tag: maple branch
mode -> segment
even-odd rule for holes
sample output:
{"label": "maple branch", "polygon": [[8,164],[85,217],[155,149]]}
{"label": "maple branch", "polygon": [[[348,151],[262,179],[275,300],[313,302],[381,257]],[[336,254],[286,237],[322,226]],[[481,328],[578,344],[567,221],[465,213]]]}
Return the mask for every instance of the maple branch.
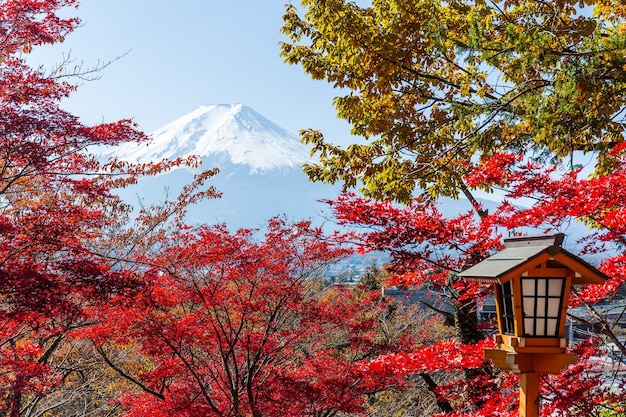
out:
{"label": "maple branch", "polygon": [[63,332],[55,337],[55,339],[52,343],[46,350],[42,356],[38,359],[37,363],[43,364],[47,364],[48,361],[53,352],[54,352],[64,338],[65,332]]}
{"label": "maple branch", "polygon": [[219,410],[212,400],[205,386],[204,382],[202,378],[189,361],[185,357],[180,350],[175,347],[174,345],[168,338],[161,334],[160,337],[163,342],[168,346],[173,354],[180,359],[192,376],[196,381],[199,389],[207,404],[211,409],[219,415]]}
{"label": "maple branch", "polygon": [[452,412],[455,410],[448,401],[441,395],[437,393],[437,388],[439,387],[430,375],[422,372],[418,374],[426,384],[429,390],[435,397],[436,402],[441,411],[446,412]]}
{"label": "maple branch", "polygon": [[[96,64],[87,68],[83,69],[84,62],[78,62],[71,57],[71,50],[68,54],[63,51],[61,61],[56,63],[48,70],[40,69],[40,73],[42,77],[54,79],[73,78],[77,78],[83,81],[95,81],[100,79],[102,75],[93,75],[99,73],[117,61],[125,57],[131,53],[132,49],[130,49],[125,52],[116,56],[113,58],[106,61],[97,60]],[[71,72],[66,72],[65,67],[76,62]]]}
{"label": "maple branch", "polygon": [[[238,327],[233,326],[227,311],[225,315],[225,323],[220,318],[220,310],[218,305],[208,305],[214,315],[212,325],[214,333],[218,340],[217,344],[220,354],[220,358],[226,377],[230,393],[226,392],[226,387],[223,387],[219,384],[221,390],[226,394],[232,395],[233,407],[238,408],[238,378],[240,374],[235,352],[236,342],[240,337],[244,329],[244,321],[243,316]],[[230,365],[231,357],[234,368],[234,376]],[[228,338],[228,334],[233,334],[232,340]],[[225,351],[223,344],[229,345]],[[233,330],[229,333],[225,325],[228,325],[228,329]],[[201,387],[203,394],[206,396],[205,390]],[[195,372],[190,369],[194,375],[195,377]]]}
{"label": "maple branch", "polygon": [[122,369],[113,363],[107,355],[103,348],[100,346],[96,346],[95,342],[92,341],[96,350],[107,364],[110,367],[115,371],[122,377],[126,379],[134,384],[144,391],[162,400],[165,400],[165,397],[162,392],[160,393],[153,390],[148,387],[139,381],[135,378],[128,374]]}
{"label": "maple branch", "polygon": [[[402,262],[413,262],[414,260],[423,261],[436,267],[450,272],[457,273],[462,272],[452,268],[450,266],[436,260],[432,259],[426,255],[419,252],[413,252],[406,250],[399,250],[395,252],[402,257],[406,257],[406,259],[400,259],[395,261],[397,262],[392,262],[391,267],[392,265],[391,271],[396,264]],[[389,250],[393,250],[393,248],[388,248]]]}
{"label": "maple branch", "polygon": [[478,202],[473,194],[468,188],[463,179],[459,178],[458,183],[461,190],[466,197],[470,202],[472,206],[476,211],[480,218],[483,219],[488,216],[488,210],[481,209],[481,204]]}
{"label": "maple branch", "polygon": [[420,301],[421,304],[441,315],[444,317],[444,324],[451,326],[454,326],[455,319],[453,314],[447,311],[438,308],[432,305],[425,301]]}

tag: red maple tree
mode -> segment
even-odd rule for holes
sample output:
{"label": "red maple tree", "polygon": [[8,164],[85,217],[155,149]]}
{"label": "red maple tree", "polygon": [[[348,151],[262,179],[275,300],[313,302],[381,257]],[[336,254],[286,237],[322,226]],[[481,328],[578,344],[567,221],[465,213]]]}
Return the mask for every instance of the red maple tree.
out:
{"label": "red maple tree", "polygon": [[[612,278],[605,286],[593,285],[577,290],[569,302],[572,307],[585,305],[595,317],[594,331],[605,336],[624,354],[624,343],[614,334],[615,324],[604,319],[594,310],[594,304],[612,297],[619,291],[625,278],[623,246],[625,229],[622,219],[625,211],[623,191],[625,159],[622,151],[616,149],[613,154],[615,171],[590,178],[581,175],[580,170],[558,175],[551,169],[513,154],[493,154],[475,165],[465,180],[469,188],[496,188],[504,190],[504,201],[490,213],[479,205],[453,217],[444,217],[435,201],[418,199],[408,206],[401,207],[388,202],[376,202],[346,192],[335,201],[329,201],[340,224],[354,226],[359,230],[342,237],[358,244],[362,251],[381,250],[390,252],[392,274],[389,284],[430,288],[448,298],[460,342],[441,341],[410,352],[390,355],[378,359],[370,365],[377,367],[385,366],[405,375],[415,372],[463,372],[465,379],[433,388],[433,394],[450,399],[440,407],[444,416],[474,415],[517,415],[514,375],[501,373],[482,360],[483,330],[477,321],[475,307],[491,289],[479,285],[460,281],[455,274],[501,249],[501,235],[535,227],[542,231],[562,231],[572,221],[585,222],[591,229],[577,241],[582,256],[592,255],[603,258],[599,268]],[[623,390],[614,373],[594,371],[594,357],[606,355],[599,344],[588,342],[576,346],[579,363],[561,375],[545,376],[542,394],[546,404],[542,411],[543,415],[593,415],[603,408],[611,409],[619,406],[624,400]],[[534,202],[529,205],[514,204],[522,198],[530,199]],[[572,317],[589,325],[589,319]]]}
{"label": "red maple tree", "polygon": [[[149,139],[129,120],[86,126],[76,116],[60,108],[60,101],[76,89],[71,83],[72,76],[80,76],[79,70],[46,74],[44,70],[31,68],[25,61],[26,54],[40,45],[60,42],[80,23],[78,19],[59,17],[59,9],[77,6],[76,0],[7,0],[0,3],[0,150],[0,413],[12,416],[33,414],[36,403],[67,377],[71,371],[56,369],[51,360],[69,331],[89,324],[93,320],[84,312],[87,306],[106,302],[112,294],[138,285],[130,270],[113,266],[117,260],[113,259],[106,231],[123,227],[129,210],[111,192],[111,187],[134,183],[140,175],[157,173],[168,166],[164,163],[133,165],[114,160],[102,165],[88,150],[95,146],[110,146]],[[181,160],[172,164],[195,163]]]}
{"label": "red maple tree", "polygon": [[[58,16],[60,8],[77,6],[76,0],[7,0],[0,3],[0,72],[0,347],[0,412],[11,417],[36,413],[41,401],[76,371],[55,366],[54,358],[67,338],[92,339],[106,366],[134,387],[120,401],[129,416],[331,415],[335,413],[364,414],[366,396],[390,387],[402,388],[410,376],[422,376],[444,416],[515,415],[515,376],[496,372],[482,358],[485,334],[476,321],[475,305],[487,289],[458,281],[454,274],[500,248],[500,232],[536,225],[557,230],[569,220],[582,220],[594,229],[586,239],[583,254],[598,253],[606,244],[618,247],[600,266],[612,279],[606,286],[582,289],[571,302],[589,305],[617,293],[624,279],[624,179],[626,164],[622,147],[616,146],[609,156],[615,169],[594,178],[584,178],[576,171],[558,176],[546,168],[509,154],[494,154],[483,158],[465,179],[468,188],[506,187],[509,198],[532,198],[537,202],[528,208],[505,203],[489,214],[482,209],[445,219],[432,201],[419,200],[404,209],[346,194],[333,204],[339,223],[371,227],[372,231],[347,236],[365,250],[386,250],[392,254],[396,284],[427,285],[450,298],[458,337],[414,347],[414,340],[383,344],[374,328],[390,305],[373,294],[357,299],[354,293],[310,292],[317,268],[343,253],[303,222],[292,226],[274,219],[262,241],[253,241],[248,230],[232,234],[222,227],[190,229],[181,222],[174,222],[175,234],[155,227],[198,199],[217,195],[213,190],[198,193],[197,189],[214,171],[203,174],[177,200],[143,212],[135,229],[125,227],[128,212],[110,189],[135,182],[139,175],[159,173],[167,164],[132,165],[115,159],[102,166],[89,151],[89,147],[148,140],[129,120],[86,126],[58,104],[74,90],[70,75],[46,74],[27,65],[23,56],[39,45],[60,42],[80,21]],[[590,415],[600,405],[607,407],[625,401],[621,393],[606,388],[604,375],[586,372],[593,362],[595,344],[579,344],[580,364],[559,376],[547,378],[543,395],[552,401],[545,414]],[[126,346],[142,363],[130,369],[110,356],[111,348]],[[598,328],[626,354],[624,346],[605,322]],[[440,384],[431,376],[449,372],[458,376]],[[180,160],[168,164],[197,163]]]}
{"label": "red maple tree", "polygon": [[134,354],[147,358],[152,365],[143,369],[129,369],[110,361],[111,367],[141,388],[120,398],[128,416],[324,416],[338,413],[363,414],[365,394],[403,385],[402,377],[391,375],[386,369],[366,366],[371,358],[395,348],[379,339],[376,329],[379,316],[387,312],[389,305],[377,292],[357,298],[354,292],[336,290],[328,287],[321,292],[318,279],[329,262],[347,253],[321,239],[321,231],[310,227],[308,222],[290,224],[277,218],[268,223],[266,234],[257,242],[249,229],[232,233],[222,226],[205,227],[176,233],[162,242],[158,255],[144,259],[147,284],[134,298],[120,297],[95,313],[101,323],[79,333],[92,339],[103,355],[114,345],[134,346]]}

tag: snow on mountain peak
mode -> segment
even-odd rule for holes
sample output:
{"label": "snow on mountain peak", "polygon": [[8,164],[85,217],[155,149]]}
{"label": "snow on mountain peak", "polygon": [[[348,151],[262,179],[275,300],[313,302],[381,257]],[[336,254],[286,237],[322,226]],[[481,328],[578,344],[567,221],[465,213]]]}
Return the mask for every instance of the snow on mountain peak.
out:
{"label": "snow on mountain peak", "polygon": [[293,134],[275,124],[249,107],[239,104],[223,104],[202,106],[155,131],[151,134],[152,140],[146,144],[126,144],[115,149],[115,155],[123,160],[144,162],[198,155],[204,159],[227,156],[229,161],[236,165],[248,165],[252,173],[263,172],[278,169],[300,167],[303,163],[310,162],[309,151]]}

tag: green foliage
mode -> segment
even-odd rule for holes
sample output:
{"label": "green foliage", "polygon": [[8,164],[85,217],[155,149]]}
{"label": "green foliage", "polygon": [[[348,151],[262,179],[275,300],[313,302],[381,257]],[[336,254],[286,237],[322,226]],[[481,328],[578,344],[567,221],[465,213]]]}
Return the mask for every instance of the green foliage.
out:
{"label": "green foliage", "polygon": [[626,408],[622,405],[617,404],[613,404],[608,406],[603,406],[598,415],[600,417],[622,417],[626,411]]}
{"label": "green foliage", "polygon": [[626,76],[626,9],[619,2],[566,0],[555,2],[520,0],[493,3],[484,1],[374,0],[366,7],[342,0],[302,0],[303,13],[291,5],[287,6],[282,31],[289,39],[282,44],[282,55],[287,63],[300,65],[313,79],[329,81],[342,93],[333,100],[339,117],[351,123],[353,134],[366,138],[367,142],[342,148],[326,142],[322,133],[311,129],[301,131],[302,141],[313,145],[320,162],[304,169],[313,181],[343,182],[347,188],[361,185],[365,196],[408,202],[418,186],[434,196],[456,196],[463,187],[461,176],[469,170],[468,163],[500,151],[513,151],[532,155],[543,162],[552,163],[568,159],[574,151],[595,152],[599,155],[597,172],[609,172],[613,167],[606,155],[615,144],[623,141]]}

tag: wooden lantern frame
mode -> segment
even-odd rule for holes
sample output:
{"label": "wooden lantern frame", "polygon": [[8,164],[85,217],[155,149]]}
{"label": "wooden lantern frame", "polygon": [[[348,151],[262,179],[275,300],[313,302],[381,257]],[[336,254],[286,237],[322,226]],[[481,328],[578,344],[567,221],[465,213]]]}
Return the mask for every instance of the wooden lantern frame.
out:
{"label": "wooden lantern frame", "polygon": [[[504,240],[505,249],[459,274],[463,280],[492,284],[494,288],[498,326],[498,333],[495,337],[497,349],[485,349],[485,356],[493,361],[498,368],[520,373],[520,417],[539,416],[539,373],[561,373],[568,365],[576,363],[576,355],[565,353],[567,343],[564,334],[569,296],[573,285],[604,284],[609,277],[590,264],[562,248],[564,233],[548,235],[512,237]],[[558,292],[552,284],[559,282]]]}

